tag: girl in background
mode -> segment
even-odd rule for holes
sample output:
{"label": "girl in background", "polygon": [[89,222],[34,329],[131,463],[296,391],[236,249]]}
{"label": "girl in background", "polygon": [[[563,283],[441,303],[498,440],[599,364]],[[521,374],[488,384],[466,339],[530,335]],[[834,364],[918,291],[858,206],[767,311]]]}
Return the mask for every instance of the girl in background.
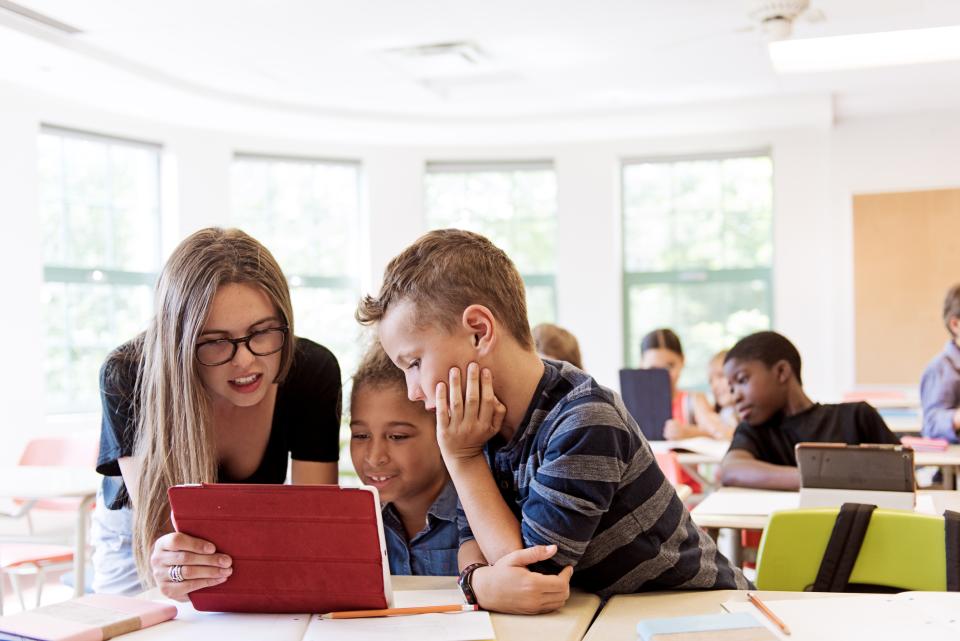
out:
{"label": "girl in background", "polygon": [[701,436],[724,440],[732,438],[734,428],[726,425],[711,407],[704,393],[680,390],[677,386],[684,364],[682,345],[677,335],[671,329],[661,328],[650,332],[641,339],[641,368],[662,368],[667,370],[670,377],[672,401],[672,417],[664,426],[664,436],[668,441]]}
{"label": "girl in background", "polygon": [[723,371],[723,364],[728,350],[721,350],[712,357],[708,365],[708,379],[714,399],[713,411],[717,413],[724,424],[731,428],[736,428],[740,421],[736,411],[730,384]]}

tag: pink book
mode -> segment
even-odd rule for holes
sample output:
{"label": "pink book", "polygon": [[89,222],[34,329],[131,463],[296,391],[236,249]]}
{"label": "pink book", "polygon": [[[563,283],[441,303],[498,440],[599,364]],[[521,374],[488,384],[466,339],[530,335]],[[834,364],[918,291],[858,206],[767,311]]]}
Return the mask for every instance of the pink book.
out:
{"label": "pink book", "polygon": [[934,438],[910,436],[904,436],[900,439],[902,444],[910,447],[919,452],[935,452],[946,451],[949,446],[948,440],[941,438]]}
{"label": "pink book", "polygon": [[8,635],[41,641],[102,641],[172,619],[178,613],[175,605],[129,597],[108,595],[87,595],[77,599],[50,605],[0,618],[0,640]]}

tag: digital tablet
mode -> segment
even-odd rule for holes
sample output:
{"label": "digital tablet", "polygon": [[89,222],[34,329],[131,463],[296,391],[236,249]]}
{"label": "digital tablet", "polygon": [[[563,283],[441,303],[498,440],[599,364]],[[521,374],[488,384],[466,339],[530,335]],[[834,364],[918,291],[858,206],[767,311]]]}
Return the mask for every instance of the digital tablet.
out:
{"label": "digital tablet", "polygon": [[173,524],[177,531],[212,542],[219,551],[233,558],[233,574],[223,583],[188,594],[196,610],[228,612],[312,613],[392,607],[393,598],[378,494],[374,487],[344,488],[331,485],[206,484],[173,486],[168,491]]}
{"label": "digital tablet", "polygon": [[832,443],[798,443],[795,448],[802,488],[885,491],[890,492],[915,492],[914,452],[911,448],[889,444],[868,444],[852,445]]}
{"label": "digital tablet", "polygon": [[664,440],[664,425],[672,416],[672,406],[669,373],[665,369],[656,368],[652,369],[620,369],[621,396],[628,411],[638,424],[641,431],[648,440]]}

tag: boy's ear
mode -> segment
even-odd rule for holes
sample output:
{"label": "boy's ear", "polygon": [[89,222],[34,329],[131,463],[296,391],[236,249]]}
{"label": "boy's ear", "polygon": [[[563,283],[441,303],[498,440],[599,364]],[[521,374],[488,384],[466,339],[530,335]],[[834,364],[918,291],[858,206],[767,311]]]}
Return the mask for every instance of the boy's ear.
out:
{"label": "boy's ear", "polygon": [[774,364],[773,368],[776,379],[782,386],[788,383],[793,375],[792,366],[785,360],[780,360]]}
{"label": "boy's ear", "polygon": [[493,347],[498,339],[492,312],[486,306],[475,304],[467,307],[462,314],[462,325],[472,335],[474,347],[478,352],[478,357],[487,355]]}
{"label": "boy's ear", "polygon": [[960,334],[960,317],[955,316],[948,319],[948,328],[952,336],[956,339]]}

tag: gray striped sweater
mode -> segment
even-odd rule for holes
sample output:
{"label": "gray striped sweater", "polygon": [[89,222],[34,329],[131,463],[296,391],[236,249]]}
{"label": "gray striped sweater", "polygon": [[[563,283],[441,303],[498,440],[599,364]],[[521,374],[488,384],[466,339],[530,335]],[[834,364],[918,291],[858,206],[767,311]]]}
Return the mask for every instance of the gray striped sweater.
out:
{"label": "gray striped sweater", "polygon": [[[650,447],[616,393],[599,385],[594,379],[568,363],[545,360],[545,371],[524,420],[508,444],[497,436],[487,444],[486,454],[502,495],[520,521],[524,546],[558,544],[556,556],[530,569],[554,574],[567,565],[574,565],[572,585],[605,597],[642,591],[680,589],[747,589],[751,586],[740,571],[718,552],[715,542],[692,522],[690,515],[656,463]],[[474,537],[468,526],[460,530],[461,543]]]}

